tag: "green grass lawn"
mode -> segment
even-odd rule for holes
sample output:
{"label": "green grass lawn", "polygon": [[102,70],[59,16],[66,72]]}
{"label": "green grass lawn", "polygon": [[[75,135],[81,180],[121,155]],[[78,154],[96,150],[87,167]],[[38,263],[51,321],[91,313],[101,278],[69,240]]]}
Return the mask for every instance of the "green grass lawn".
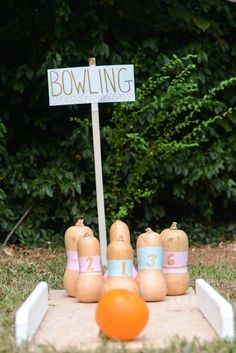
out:
{"label": "green grass lawn", "polygon": [[[17,309],[40,281],[46,281],[51,289],[63,289],[62,280],[65,267],[65,253],[63,249],[46,250],[41,249],[29,250],[10,248],[7,255],[1,253],[0,268],[0,334],[0,352],[8,353],[21,352],[15,347],[14,338],[14,316]],[[194,288],[196,278],[203,278],[216,288],[233,304],[236,312],[236,265],[234,261],[227,261],[227,257],[212,264],[201,263],[194,263],[189,265],[189,269],[191,277],[191,284]],[[207,344],[201,344],[196,341],[189,343],[179,340],[174,341],[168,348],[156,350],[154,352],[171,353],[236,353],[236,339],[232,342],[228,342],[219,339]],[[57,351],[51,347],[36,349],[37,352],[49,353]],[[106,340],[104,340],[104,346],[100,347],[96,352],[105,352],[109,351]],[[115,350],[113,347],[112,352],[128,352],[123,344],[122,345]],[[67,350],[62,352],[72,353],[77,351]],[[143,349],[142,352],[152,352],[151,350]],[[22,352],[30,352],[25,347]]]}

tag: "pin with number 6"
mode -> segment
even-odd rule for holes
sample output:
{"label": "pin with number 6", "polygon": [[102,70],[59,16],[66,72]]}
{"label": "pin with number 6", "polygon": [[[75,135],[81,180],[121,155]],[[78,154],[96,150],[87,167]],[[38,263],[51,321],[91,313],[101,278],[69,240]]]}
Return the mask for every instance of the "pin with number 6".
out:
{"label": "pin with number 6", "polygon": [[167,285],[167,295],[180,295],[184,294],[188,290],[189,286],[190,279],[187,266],[188,262],[188,238],[186,233],[182,230],[177,228],[177,223],[173,222],[170,228],[164,229],[161,233],[164,251],[163,260],[163,271]]}

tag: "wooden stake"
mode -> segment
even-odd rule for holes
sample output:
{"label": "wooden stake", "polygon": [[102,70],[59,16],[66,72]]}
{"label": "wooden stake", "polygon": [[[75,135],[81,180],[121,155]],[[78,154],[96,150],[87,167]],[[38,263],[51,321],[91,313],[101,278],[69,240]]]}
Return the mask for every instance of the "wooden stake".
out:
{"label": "wooden stake", "polygon": [[16,230],[20,225],[26,217],[31,210],[33,206],[32,204],[26,211],[23,215],[15,225],[9,233],[5,239],[1,247],[2,247],[2,250],[6,244],[9,240],[12,235],[13,235]]}

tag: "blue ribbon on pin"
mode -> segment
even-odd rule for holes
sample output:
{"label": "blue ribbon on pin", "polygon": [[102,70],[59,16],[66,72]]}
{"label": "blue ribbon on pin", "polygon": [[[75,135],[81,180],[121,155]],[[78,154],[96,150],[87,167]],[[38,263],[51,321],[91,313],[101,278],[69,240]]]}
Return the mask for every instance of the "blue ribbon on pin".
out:
{"label": "blue ribbon on pin", "polygon": [[108,276],[132,276],[133,260],[108,260]]}
{"label": "blue ribbon on pin", "polygon": [[149,270],[147,269],[156,270],[161,270],[162,268],[163,254],[163,248],[161,247],[142,247],[137,249],[138,265],[138,270]]}

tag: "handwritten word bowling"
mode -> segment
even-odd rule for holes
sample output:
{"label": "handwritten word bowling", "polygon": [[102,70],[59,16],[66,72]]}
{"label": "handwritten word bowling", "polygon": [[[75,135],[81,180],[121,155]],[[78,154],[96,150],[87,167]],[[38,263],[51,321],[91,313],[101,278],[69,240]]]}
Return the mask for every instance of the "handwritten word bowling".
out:
{"label": "handwritten word bowling", "polygon": [[85,67],[52,69],[48,70],[48,78],[49,100],[50,105],[60,105],[110,102],[133,101],[135,100],[134,86],[134,74],[133,65],[112,65],[110,66],[90,66]]}

